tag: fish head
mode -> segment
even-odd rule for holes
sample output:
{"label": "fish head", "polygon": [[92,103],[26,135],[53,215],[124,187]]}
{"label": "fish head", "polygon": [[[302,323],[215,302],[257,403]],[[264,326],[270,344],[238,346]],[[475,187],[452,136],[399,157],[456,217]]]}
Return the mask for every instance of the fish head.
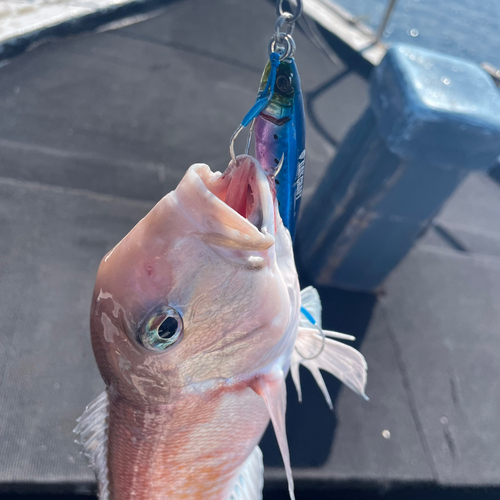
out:
{"label": "fish head", "polygon": [[280,219],[272,183],[258,162],[251,157],[243,156],[223,173],[213,173],[207,165],[198,164],[191,166],[176,189],[164,197],[103,260],[98,270],[91,311],[91,337],[97,364],[107,385],[124,397],[166,403],[185,388],[197,384],[243,380],[292,349],[296,333],[299,309],[299,291],[290,238]]}

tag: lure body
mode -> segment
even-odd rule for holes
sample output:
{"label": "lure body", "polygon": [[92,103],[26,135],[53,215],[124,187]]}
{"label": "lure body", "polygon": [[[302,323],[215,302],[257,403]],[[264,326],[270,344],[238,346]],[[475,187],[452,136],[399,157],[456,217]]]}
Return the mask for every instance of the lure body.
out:
{"label": "lure body", "polygon": [[[255,146],[256,158],[267,172],[272,175],[276,175],[275,180],[280,215],[293,240],[301,201],[305,168],[305,115],[300,80],[295,61],[291,60],[282,61],[278,68],[272,98],[255,120]],[[264,71],[260,88],[261,92],[266,86],[270,72],[271,66],[269,62]]]}

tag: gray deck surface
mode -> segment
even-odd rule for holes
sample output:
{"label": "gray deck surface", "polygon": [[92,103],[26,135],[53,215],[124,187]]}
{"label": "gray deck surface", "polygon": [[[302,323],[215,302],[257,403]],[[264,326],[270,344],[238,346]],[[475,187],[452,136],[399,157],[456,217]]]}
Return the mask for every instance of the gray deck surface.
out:
{"label": "gray deck surface", "polygon": [[[91,352],[87,321],[93,283],[99,260],[165,193],[174,188],[191,163],[202,162],[222,171],[228,163],[228,138],[254,100],[275,18],[274,8],[267,1],[185,0],[169,4],[158,17],[112,31],[73,37],[43,45],[16,58],[0,70],[0,314],[3,319],[0,326],[0,491],[16,491],[31,488],[87,491],[94,479],[72,438],[75,420],[103,387]],[[328,377],[336,409],[332,415],[307,372],[303,372],[304,402],[300,406],[290,385],[288,427],[294,473],[299,490],[307,485],[323,489],[359,481],[382,489],[393,484],[453,486],[500,486],[500,330],[500,187],[486,176],[474,175],[463,184],[432,227],[385,283],[380,297],[322,288],[325,327],[356,335],[369,366],[367,403]],[[309,112],[305,198],[307,202],[343,137],[368,104],[367,81],[346,66],[334,64],[297,30],[297,59]],[[266,463],[266,484],[269,491],[285,490],[284,474],[274,438],[267,432],[262,444]],[[383,438],[382,431],[390,430],[390,439]]]}

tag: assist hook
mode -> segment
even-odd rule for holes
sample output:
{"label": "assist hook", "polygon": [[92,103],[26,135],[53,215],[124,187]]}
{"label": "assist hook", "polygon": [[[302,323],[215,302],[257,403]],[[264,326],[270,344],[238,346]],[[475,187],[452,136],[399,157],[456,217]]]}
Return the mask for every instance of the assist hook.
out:
{"label": "assist hook", "polygon": [[252,123],[249,137],[247,141],[247,153],[249,148],[251,139],[251,134],[253,131],[254,120],[268,104],[273,95],[276,78],[277,69],[280,63],[280,55],[277,51],[270,54],[270,60],[271,68],[268,80],[266,86],[263,91],[258,94],[257,99],[255,103],[245,116],[231,137],[230,142],[230,153],[232,162],[236,162],[236,156],[234,150],[234,144],[237,137],[241,131],[251,123]]}
{"label": "assist hook", "polygon": [[308,356],[301,353],[297,346],[294,346],[294,348],[299,355],[300,355],[302,359],[307,360],[311,360],[315,359],[321,355],[326,345],[326,336],[323,330],[317,323],[313,316],[303,307],[301,307],[300,311],[315,328],[317,329],[322,341],[321,345],[318,352]]}

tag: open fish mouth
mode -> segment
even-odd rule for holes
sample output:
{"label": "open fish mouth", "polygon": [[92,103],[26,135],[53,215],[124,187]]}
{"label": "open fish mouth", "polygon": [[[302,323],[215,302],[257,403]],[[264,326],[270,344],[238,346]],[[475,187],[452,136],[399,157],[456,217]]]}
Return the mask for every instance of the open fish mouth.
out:
{"label": "open fish mouth", "polygon": [[243,156],[238,158],[237,164],[232,163],[222,177],[227,182],[228,180],[227,189],[223,201],[231,208],[255,226],[260,231],[265,230],[269,230],[270,223],[273,218],[273,195],[270,188],[269,179],[261,165],[254,158],[247,156]]}
{"label": "open fish mouth", "polygon": [[187,210],[189,216],[202,226],[206,236],[212,243],[219,242],[221,246],[237,247],[243,250],[265,250],[273,244],[276,231],[275,216],[275,191],[268,176],[258,161],[249,156],[242,155],[237,158],[237,163],[231,163],[224,173],[214,172],[205,164],[196,164],[191,167],[175,191],[177,199]]}

